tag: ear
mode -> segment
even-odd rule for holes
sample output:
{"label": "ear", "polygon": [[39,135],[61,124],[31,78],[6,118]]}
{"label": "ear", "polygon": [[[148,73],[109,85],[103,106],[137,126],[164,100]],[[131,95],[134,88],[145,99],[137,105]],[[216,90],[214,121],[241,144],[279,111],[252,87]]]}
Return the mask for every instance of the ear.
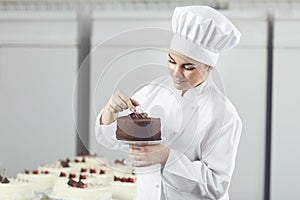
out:
{"label": "ear", "polygon": [[214,68],[208,65],[207,66],[207,70],[206,68],[207,72],[211,72],[213,69]]}

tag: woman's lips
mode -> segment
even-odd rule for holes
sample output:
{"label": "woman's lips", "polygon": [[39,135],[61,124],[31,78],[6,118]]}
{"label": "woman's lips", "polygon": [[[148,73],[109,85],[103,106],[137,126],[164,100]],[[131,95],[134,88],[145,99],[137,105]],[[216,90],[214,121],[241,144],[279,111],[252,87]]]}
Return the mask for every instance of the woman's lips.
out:
{"label": "woman's lips", "polygon": [[177,84],[181,84],[187,81],[185,80],[180,80],[174,79],[174,82]]}

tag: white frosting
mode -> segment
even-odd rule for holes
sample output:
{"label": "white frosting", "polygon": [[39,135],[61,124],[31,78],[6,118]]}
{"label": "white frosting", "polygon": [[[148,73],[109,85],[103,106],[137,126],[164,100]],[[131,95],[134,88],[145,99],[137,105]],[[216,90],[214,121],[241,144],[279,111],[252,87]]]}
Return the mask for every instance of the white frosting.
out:
{"label": "white frosting", "polygon": [[110,185],[112,186],[113,198],[120,200],[134,200],[136,196],[136,183],[130,183],[126,182],[114,181],[113,183],[112,181]]}
{"label": "white frosting", "polygon": [[90,165],[88,163],[84,162],[75,162],[71,161],[73,162],[69,162],[69,166],[74,170],[78,172],[81,172],[79,171],[83,168],[86,169],[90,168]]}
{"label": "white frosting", "polygon": [[72,173],[76,171],[69,167],[63,167],[59,164],[48,164],[46,165],[42,165],[38,166],[38,171],[47,171],[51,174],[54,174],[55,176],[59,176],[61,172],[68,173]]}
{"label": "white frosting", "polygon": [[24,182],[14,179],[9,179],[10,183],[4,184],[0,183],[0,199],[3,200],[28,200],[34,198],[33,185],[30,183]]}
{"label": "white frosting", "polygon": [[81,188],[71,187],[69,186],[66,191],[65,196],[66,199],[71,200],[81,200],[85,199],[94,200],[111,200],[112,196],[112,192],[111,187],[93,187]]}
{"label": "white frosting", "polygon": [[33,190],[36,192],[44,192],[50,189],[52,189],[53,185],[54,185],[55,177],[53,174],[40,174],[42,173],[36,174],[31,174],[19,173],[18,175],[17,173],[17,178],[25,180],[28,180],[29,183],[32,183],[33,187]]}
{"label": "white frosting", "polygon": [[[90,177],[81,181],[88,186],[84,187],[86,188],[82,188],[72,187],[67,184],[69,180],[68,178],[59,178],[57,179],[53,188],[53,192],[55,195],[60,197],[64,199],[77,200],[81,199],[98,200],[110,200],[112,197],[112,192],[111,187],[109,187],[105,185],[96,183],[96,179],[94,178],[90,178]],[[74,181],[78,181],[78,179],[73,179]]]}
{"label": "white frosting", "polygon": [[127,178],[132,178],[134,181],[134,183],[130,182],[126,182],[116,181],[111,182],[110,184],[112,187],[113,194],[113,198],[120,200],[131,200],[135,199],[136,195],[136,176],[132,174],[132,168],[127,166],[119,165],[117,166],[118,170],[114,171],[113,172],[114,176],[115,176],[121,179],[124,178],[129,179]]}

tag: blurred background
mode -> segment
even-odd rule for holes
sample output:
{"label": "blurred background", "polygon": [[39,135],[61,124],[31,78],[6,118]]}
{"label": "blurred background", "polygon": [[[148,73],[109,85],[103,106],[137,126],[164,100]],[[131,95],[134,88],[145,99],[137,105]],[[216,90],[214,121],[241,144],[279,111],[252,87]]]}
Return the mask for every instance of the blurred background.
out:
{"label": "blurred background", "polygon": [[[95,141],[94,124],[98,113],[110,96],[114,89],[119,88],[131,93],[129,83],[125,79],[116,86],[106,82],[98,82],[103,70],[100,65],[107,64],[115,56],[130,49],[148,46],[167,49],[169,40],[152,40],[154,32],[134,32],[138,41],[127,41],[126,37],[105,43],[108,38],[125,31],[146,27],[157,27],[170,30],[172,13],[175,6],[200,4],[211,6],[218,9],[234,23],[242,33],[241,44],[235,49],[222,55],[218,61],[217,72],[222,78],[226,94],[236,107],[243,121],[243,130],[236,162],[236,166],[230,190],[231,200],[265,200],[300,199],[299,183],[300,177],[300,129],[298,112],[300,113],[300,95],[298,85],[300,70],[299,62],[300,52],[300,0],[218,0],[214,1],[162,0],[113,0],[109,1],[93,0],[0,0],[0,170],[5,169],[6,176],[15,176],[17,172],[27,169],[32,169],[42,163],[49,163],[61,158],[71,157],[77,154],[96,153],[104,156],[109,152]],[[154,51],[150,49],[128,56],[118,64],[129,66],[128,62],[135,66],[154,62],[163,65],[167,62],[166,51]],[[158,67],[143,74],[139,78],[150,80],[158,74],[165,74],[167,69]],[[112,81],[118,79],[119,74],[109,74],[106,78]],[[100,50],[94,47],[103,42]],[[148,70],[147,66],[143,66],[143,70]]]}

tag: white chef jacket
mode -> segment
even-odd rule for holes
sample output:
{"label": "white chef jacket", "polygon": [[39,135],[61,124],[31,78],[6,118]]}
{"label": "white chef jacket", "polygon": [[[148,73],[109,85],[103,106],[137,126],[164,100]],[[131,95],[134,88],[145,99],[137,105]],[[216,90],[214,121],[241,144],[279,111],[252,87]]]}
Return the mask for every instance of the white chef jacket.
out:
{"label": "white chef jacket", "polygon": [[[153,175],[153,179],[146,177],[137,177],[138,183],[142,183],[146,185],[147,190],[143,191],[145,197],[140,200],[153,199],[147,198],[157,191],[158,199],[168,200],[195,199],[212,199],[229,200],[228,191],[235,164],[235,160],[240,136],[242,128],[242,124],[239,116],[236,110],[232,104],[218,89],[210,78],[198,86],[189,90],[182,96],[180,91],[174,88],[172,79],[168,75],[155,80],[134,94],[132,98],[138,101],[142,107],[143,111],[147,112],[152,117],[160,117],[162,126],[161,130],[163,139],[162,143],[170,148],[170,152],[164,168]],[[97,141],[109,148],[123,148],[125,145],[117,141],[115,137],[116,122],[109,125],[99,125],[99,121],[100,113],[96,120],[96,124],[95,128]],[[120,115],[127,115],[123,111]]]}

